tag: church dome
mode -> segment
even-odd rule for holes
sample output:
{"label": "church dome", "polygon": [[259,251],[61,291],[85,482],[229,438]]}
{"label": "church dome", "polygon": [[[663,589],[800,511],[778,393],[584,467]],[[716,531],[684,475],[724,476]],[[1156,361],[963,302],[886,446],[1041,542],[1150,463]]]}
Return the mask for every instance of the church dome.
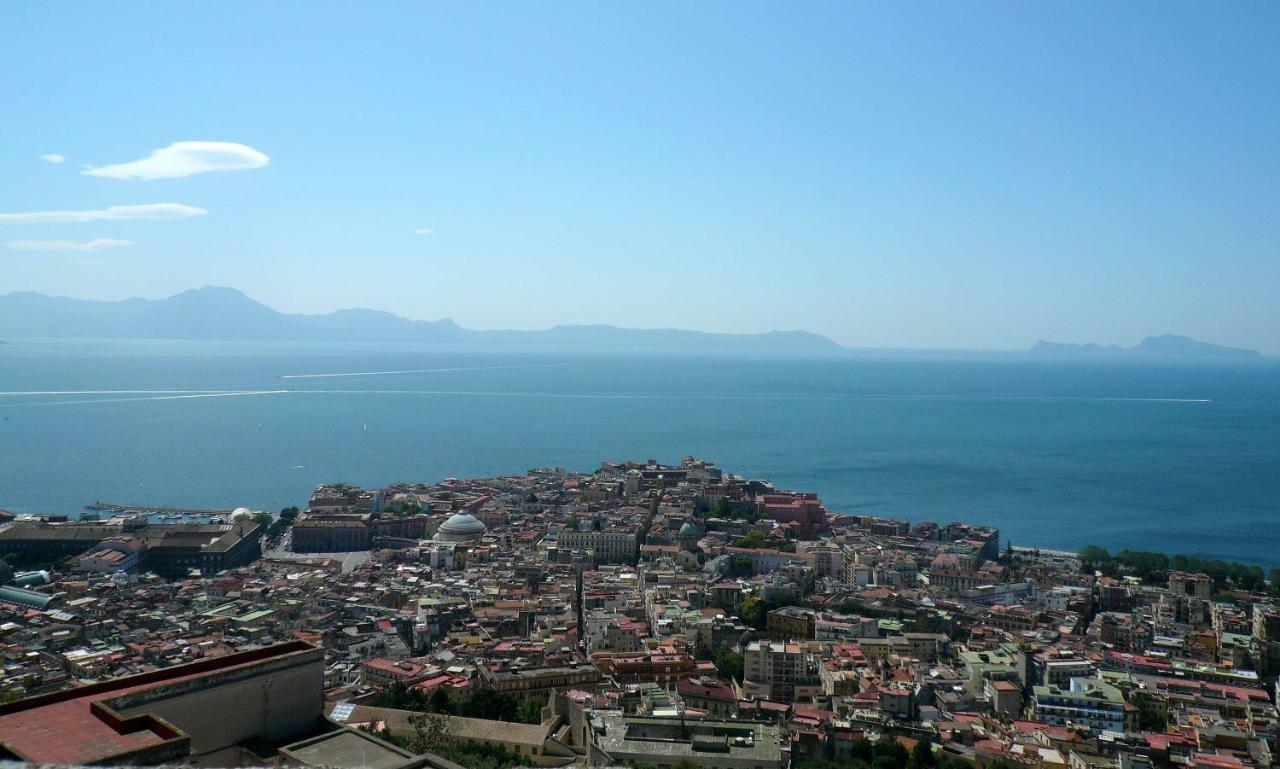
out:
{"label": "church dome", "polygon": [[484,523],[467,513],[456,513],[439,526],[434,537],[435,541],[450,542],[462,542],[477,539],[487,534],[487,528]]}
{"label": "church dome", "polygon": [[679,538],[686,538],[697,537],[698,535],[697,529],[692,522],[686,521],[680,528],[678,534]]}

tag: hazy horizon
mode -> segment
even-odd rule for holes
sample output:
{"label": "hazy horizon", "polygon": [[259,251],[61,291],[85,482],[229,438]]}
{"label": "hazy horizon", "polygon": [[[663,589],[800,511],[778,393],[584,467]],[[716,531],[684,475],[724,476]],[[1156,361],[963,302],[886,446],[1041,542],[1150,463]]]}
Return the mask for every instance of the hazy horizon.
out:
{"label": "hazy horizon", "polygon": [[360,306],[478,329],[539,329],[574,323],[741,333],[802,328],[853,348],[1018,351],[1040,340],[1127,345],[1164,332],[1280,355],[1280,88],[1280,7],[1268,4],[811,5],[470,6],[377,5],[231,4],[142,15],[127,3],[51,3],[0,8],[0,69],[7,114],[0,166],[0,289],[88,299],[160,298],[205,285],[231,286],[281,312],[313,314]]}
{"label": "hazy horizon", "polygon": [[[1014,353],[1027,352],[1033,344],[1018,348],[946,347],[890,347],[841,345],[841,349],[850,352],[959,353]],[[156,301],[177,295],[157,296],[153,297],[131,296],[118,299],[90,299],[57,295],[44,295],[57,298],[93,301],[116,302],[134,300]],[[322,315],[350,310],[366,310],[378,312],[391,312],[377,307],[362,307],[348,306],[308,313],[285,313],[293,315]],[[578,325],[593,326],[605,326],[646,330],[680,330],[700,332],[706,329],[665,327],[638,327],[604,323],[589,323]],[[717,333],[748,335],[775,332],[811,332],[807,329],[791,329],[784,328],[740,331],[710,332]],[[553,324],[542,328],[513,329],[509,328],[462,326],[472,331],[540,331],[567,324]],[[232,286],[203,286],[185,290],[194,291],[215,289],[236,291],[251,300],[269,307],[271,306]],[[1171,333],[1162,331],[1149,333],[1128,343],[1106,343],[1101,346],[1133,347],[1147,338],[1161,336]],[[1079,345],[1100,344],[1095,340],[1078,340],[1042,339],[1035,342],[1045,341]],[[457,322],[451,318],[413,317],[400,315],[405,319],[413,321],[438,322]],[[1213,340],[1196,338],[1189,335],[1175,334],[1211,344],[1220,344]],[[279,308],[270,307],[279,312]]]}

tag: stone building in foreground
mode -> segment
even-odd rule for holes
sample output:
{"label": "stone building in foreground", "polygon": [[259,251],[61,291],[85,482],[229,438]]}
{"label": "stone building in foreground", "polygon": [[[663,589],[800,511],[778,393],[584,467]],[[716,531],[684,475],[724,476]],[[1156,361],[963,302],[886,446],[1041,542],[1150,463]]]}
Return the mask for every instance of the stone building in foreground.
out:
{"label": "stone building in foreground", "polygon": [[37,696],[0,705],[0,759],[47,765],[149,765],[193,762],[203,766],[239,766],[243,744],[279,746],[333,729],[323,718],[323,650],[304,642],[296,641]]}

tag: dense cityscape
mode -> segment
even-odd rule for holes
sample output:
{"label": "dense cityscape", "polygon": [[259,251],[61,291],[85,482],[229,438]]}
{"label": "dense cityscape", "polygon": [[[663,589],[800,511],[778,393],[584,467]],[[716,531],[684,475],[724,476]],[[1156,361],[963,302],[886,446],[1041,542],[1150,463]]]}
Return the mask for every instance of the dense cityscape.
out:
{"label": "dense cityscape", "polygon": [[1259,567],[1160,553],[1043,550],[976,523],[917,522],[829,511],[815,493],[784,490],[688,456],[674,466],[648,461],[605,462],[591,474],[544,466],[519,475],[362,488],[342,483],[318,486],[305,504],[277,512],[163,509],[96,503],[82,517],[1,514],[0,629],[4,653],[0,714],[0,757],[43,764],[404,767],[590,766],[857,769],[1032,767],[1039,769],[1264,769],[1276,761],[1280,596]]}

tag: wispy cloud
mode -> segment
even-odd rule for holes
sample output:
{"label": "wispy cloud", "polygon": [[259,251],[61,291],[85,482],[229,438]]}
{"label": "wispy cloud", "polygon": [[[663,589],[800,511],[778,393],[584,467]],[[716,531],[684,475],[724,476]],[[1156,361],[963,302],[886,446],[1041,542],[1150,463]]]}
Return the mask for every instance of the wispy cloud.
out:
{"label": "wispy cloud", "polygon": [[43,211],[8,213],[0,213],[0,223],[75,223],[101,221],[170,219],[181,219],[206,214],[206,209],[175,203],[157,203],[138,205],[112,206],[107,208],[75,211]]}
{"label": "wispy cloud", "polygon": [[433,230],[429,228],[416,228],[413,233],[420,236],[428,236],[433,234]]}
{"label": "wispy cloud", "polygon": [[49,153],[47,154],[43,154],[39,157],[45,162],[56,165],[64,163],[66,159],[63,155],[55,153]]}
{"label": "wispy cloud", "polygon": [[122,239],[99,238],[85,241],[65,240],[21,240],[9,241],[5,244],[11,249],[18,251],[75,251],[79,252],[94,251],[110,248],[130,246],[134,245],[134,241]]}
{"label": "wispy cloud", "polygon": [[129,162],[85,169],[82,173],[91,176],[130,180],[149,180],[184,177],[207,172],[249,170],[263,167],[269,164],[270,158],[265,154],[247,145],[231,142],[205,141],[181,141],[153,151],[148,157]]}

